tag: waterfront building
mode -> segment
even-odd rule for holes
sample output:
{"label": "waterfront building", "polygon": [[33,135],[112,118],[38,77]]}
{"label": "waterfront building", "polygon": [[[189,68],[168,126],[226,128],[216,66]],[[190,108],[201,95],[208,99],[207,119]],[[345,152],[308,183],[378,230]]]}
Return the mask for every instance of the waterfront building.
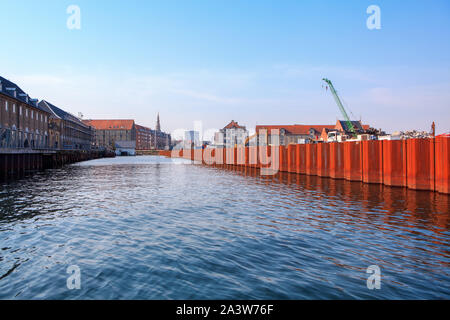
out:
{"label": "waterfront building", "polygon": [[319,140],[321,136],[323,129],[333,129],[336,127],[333,125],[296,125],[256,125],[256,132],[258,136],[258,145],[265,145],[278,144],[275,140],[271,133],[272,130],[279,130],[279,137],[276,138],[280,145],[286,146],[290,144],[306,143]]}
{"label": "waterfront building", "polygon": [[37,99],[31,99],[28,94],[23,91],[18,85],[0,76],[0,148],[33,148],[35,149],[48,147],[48,120],[50,113],[39,106]]}
{"label": "waterfront building", "polygon": [[[338,120],[335,125],[301,125],[297,124],[291,125],[256,125],[256,131],[259,145],[270,145],[275,143],[274,138],[271,133],[271,130],[279,130],[279,144],[285,146],[290,144],[307,143],[318,141],[326,141],[329,132],[337,132],[343,135],[351,135],[350,130],[347,125],[346,121]],[[352,124],[358,133],[361,133],[369,129],[370,125],[365,125],[360,121],[352,121]]]}
{"label": "waterfront building", "polygon": [[171,147],[171,135],[162,131],[161,129],[159,113],[158,112],[157,119],[155,129],[153,133],[153,145],[154,149],[161,150],[169,150]]}
{"label": "waterfront building", "polygon": [[147,150],[154,149],[153,143],[154,141],[154,130],[151,129],[147,127],[136,124],[136,150]]}
{"label": "waterfront building", "polygon": [[200,142],[199,133],[198,131],[191,130],[189,131],[185,131],[185,134],[183,144],[185,149],[196,148],[201,146]]}
{"label": "waterfront building", "polygon": [[94,145],[99,148],[114,149],[115,147],[115,142],[120,141],[136,141],[136,126],[134,120],[127,119],[123,119],[111,120],[101,119],[103,120],[82,120],[85,124],[94,128]]}
{"label": "waterfront building", "polygon": [[214,140],[214,145],[219,148],[224,148],[222,147],[228,148],[236,146],[244,146],[248,137],[248,132],[245,127],[238,124],[239,123],[231,119],[231,122],[217,132],[215,133]]}
{"label": "waterfront building", "polygon": [[50,113],[48,124],[49,138],[49,147],[55,149],[86,150],[90,150],[93,141],[94,131],[90,126],[84,123],[77,117],[69,113],[45,100],[39,101],[39,106]]}

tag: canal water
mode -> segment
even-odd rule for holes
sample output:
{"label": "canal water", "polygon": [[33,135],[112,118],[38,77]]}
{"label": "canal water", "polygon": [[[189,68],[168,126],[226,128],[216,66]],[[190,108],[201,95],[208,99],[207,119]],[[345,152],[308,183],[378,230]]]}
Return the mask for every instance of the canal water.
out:
{"label": "canal water", "polygon": [[[36,174],[18,181],[1,184],[0,198],[0,299],[411,299],[450,299],[450,197],[446,195],[293,174],[282,174],[272,177],[260,176],[257,171],[216,168],[192,164],[186,160],[144,156],[94,160]],[[368,289],[368,266],[378,266],[380,270],[380,289]],[[80,289],[68,289],[77,285],[76,274],[66,272],[80,270]]]}

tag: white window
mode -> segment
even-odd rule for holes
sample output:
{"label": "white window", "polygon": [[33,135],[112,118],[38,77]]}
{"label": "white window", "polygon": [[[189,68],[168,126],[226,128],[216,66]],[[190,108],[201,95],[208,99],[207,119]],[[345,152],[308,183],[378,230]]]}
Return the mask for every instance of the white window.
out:
{"label": "white window", "polygon": [[13,113],[17,112],[16,111],[16,104],[13,104]]}
{"label": "white window", "polygon": [[43,114],[41,114],[41,122],[43,122]]}
{"label": "white window", "polygon": [[34,110],[32,110],[31,113],[31,119],[34,119]]}
{"label": "white window", "polygon": [[19,110],[20,115],[22,115],[22,105],[21,107],[20,105]]}
{"label": "white window", "polygon": [[28,117],[28,110],[26,107],[25,112],[25,116]]}
{"label": "white window", "polygon": [[45,116],[45,122],[47,122],[47,116]]}
{"label": "white window", "polygon": [[8,111],[8,101],[5,101],[5,110]]}

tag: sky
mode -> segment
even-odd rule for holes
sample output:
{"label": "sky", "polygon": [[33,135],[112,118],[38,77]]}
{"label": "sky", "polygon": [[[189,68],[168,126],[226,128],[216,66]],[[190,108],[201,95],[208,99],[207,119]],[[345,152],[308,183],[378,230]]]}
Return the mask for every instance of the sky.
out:
{"label": "sky", "polygon": [[[250,129],[262,124],[333,124],[342,117],[330,91],[325,89],[321,79],[325,77],[332,80],[351,118],[388,132],[417,129],[428,131],[435,120],[437,133],[450,132],[450,1],[407,1],[351,0],[345,1],[185,0],[171,1],[141,0],[115,1],[95,0],[0,0],[0,75],[16,83],[33,98],[44,99],[76,115],[80,112],[88,119],[135,119],[136,123],[153,128],[159,111],[163,130],[169,132],[192,129],[195,121],[201,121],[203,130],[213,131],[234,120]],[[366,23],[371,14],[366,13],[370,4],[380,7],[380,29],[369,29]],[[67,28],[67,20],[74,16],[66,11],[71,4],[80,8],[80,29]]]}

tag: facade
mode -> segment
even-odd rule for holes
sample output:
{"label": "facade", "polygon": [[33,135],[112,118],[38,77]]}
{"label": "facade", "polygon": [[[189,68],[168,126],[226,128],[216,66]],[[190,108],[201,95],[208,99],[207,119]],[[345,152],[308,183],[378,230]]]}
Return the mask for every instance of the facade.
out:
{"label": "facade", "polygon": [[42,109],[38,104],[38,99],[32,99],[18,86],[14,83],[0,76],[0,148],[31,148],[35,149],[44,148],[48,148],[48,120],[50,115],[48,111]]}
{"label": "facade", "polygon": [[153,148],[157,150],[169,150],[171,147],[171,135],[161,131],[160,118],[158,112],[157,119],[155,129],[153,132]]}
{"label": "facade", "polygon": [[[277,144],[285,146],[291,144],[306,143],[319,140],[322,134],[323,129],[333,129],[336,127],[333,125],[257,125],[256,128],[256,132],[258,136],[258,145],[268,145]],[[276,137],[271,134],[271,130],[279,130],[279,137]]]}
{"label": "facade", "polygon": [[149,150],[154,149],[154,130],[151,130],[150,128],[139,125],[136,124],[136,150]]}
{"label": "facade", "polygon": [[192,130],[188,131],[185,131],[184,142],[184,148],[188,149],[194,147],[194,148],[199,147],[201,146],[199,136],[199,132],[197,131]]}
{"label": "facade", "polygon": [[127,120],[82,120],[85,124],[94,128],[94,145],[99,148],[114,149],[116,141],[136,141],[136,126],[134,120],[125,119]]}
{"label": "facade", "polygon": [[87,150],[91,149],[94,134],[94,130],[90,126],[83,123],[80,119],[69,113],[59,108],[45,100],[43,100],[38,104],[42,109],[48,111],[50,114],[48,125],[49,137],[49,147],[53,149]]}
{"label": "facade", "polygon": [[171,135],[167,133],[160,131],[154,130],[154,134],[153,138],[154,142],[154,148],[157,150],[169,150],[171,146]]}
{"label": "facade", "polygon": [[248,137],[248,132],[245,126],[242,126],[233,120],[214,135],[214,145],[219,148],[223,147],[227,148],[237,146],[241,146],[245,145]]}

